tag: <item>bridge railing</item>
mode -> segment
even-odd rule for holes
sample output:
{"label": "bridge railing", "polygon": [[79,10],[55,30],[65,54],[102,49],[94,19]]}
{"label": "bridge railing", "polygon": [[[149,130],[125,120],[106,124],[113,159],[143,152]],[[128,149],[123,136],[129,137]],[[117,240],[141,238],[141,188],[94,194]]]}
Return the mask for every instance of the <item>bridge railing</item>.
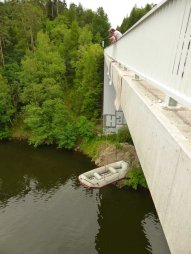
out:
{"label": "bridge railing", "polygon": [[110,57],[124,66],[132,70],[139,75],[149,81],[161,90],[167,95],[186,107],[191,107],[191,0],[166,0],[154,8],[144,17],[125,33],[119,41],[111,45],[105,49],[105,55]]}

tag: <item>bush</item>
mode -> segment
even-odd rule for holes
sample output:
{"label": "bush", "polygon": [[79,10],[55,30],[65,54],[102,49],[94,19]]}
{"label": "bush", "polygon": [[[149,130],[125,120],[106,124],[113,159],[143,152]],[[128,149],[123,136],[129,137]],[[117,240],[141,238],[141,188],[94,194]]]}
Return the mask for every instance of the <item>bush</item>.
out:
{"label": "bush", "polygon": [[143,188],[148,188],[145,177],[141,168],[141,167],[136,166],[138,167],[135,167],[133,168],[128,172],[127,177],[129,177],[125,180],[125,184],[130,187],[131,187],[136,190],[137,190],[138,186],[145,187]]}
{"label": "bush", "polygon": [[94,137],[95,135],[93,131],[93,127],[92,123],[88,121],[86,117],[82,116],[77,119],[76,128],[77,126],[78,136],[81,138],[85,140],[83,141],[87,141]]}
{"label": "bush", "polygon": [[126,143],[126,142],[130,144],[133,144],[133,139],[132,141],[131,135],[128,128],[126,127],[122,127],[124,128],[120,128],[118,131],[117,136],[117,141],[120,143]]}
{"label": "bush", "polygon": [[76,126],[62,100],[60,99],[55,99],[53,100],[46,100],[42,105],[42,107],[33,104],[25,107],[25,119],[24,121],[31,133],[30,137],[29,142],[35,146],[35,147],[42,144],[51,144],[56,143],[59,148],[64,148],[71,149],[75,146],[77,139],[77,133]]}
{"label": "bush", "polygon": [[74,148],[79,140],[87,141],[93,138],[95,135],[93,131],[93,126],[86,118],[82,116],[78,118],[76,122],[72,118],[70,113],[62,100],[58,98],[58,99],[47,100],[43,102],[42,106],[34,104],[28,105],[25,108],[25,117],[24,122],[30,132],[30,136],[29,140],[30,144],[32,144],[36,147],[43,144],[57,144],[58,148],[63,148],[70,149]]}
{"label": "bush", "polygon": [[12,104],[10,88],[9,87],[6,80],[5,80],[1,74],[0,75],[0,140],[5,138],[9,137],[10,134],[11,118],[13,115],[15,110],[14,109]]}

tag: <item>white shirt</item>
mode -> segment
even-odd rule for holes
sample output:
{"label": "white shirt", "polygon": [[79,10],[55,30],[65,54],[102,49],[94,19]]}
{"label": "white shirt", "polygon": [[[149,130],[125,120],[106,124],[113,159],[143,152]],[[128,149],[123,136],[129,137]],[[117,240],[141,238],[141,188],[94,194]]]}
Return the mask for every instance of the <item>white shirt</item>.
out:
{"label": "white shirt", "polygon": [[119,31],[115,30],[114,33],[114,35],[116,39],[116,41],[120,39],[122,36],[122,35]]}

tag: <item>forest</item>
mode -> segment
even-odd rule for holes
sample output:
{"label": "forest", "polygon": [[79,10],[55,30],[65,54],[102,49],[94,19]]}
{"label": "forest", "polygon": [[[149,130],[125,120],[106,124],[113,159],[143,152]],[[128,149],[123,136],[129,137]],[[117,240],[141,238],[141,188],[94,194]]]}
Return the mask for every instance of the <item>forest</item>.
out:
{"label": "forest", "polygon": [[[103,74],[103,54],[102,41],[105,40],[105,46],[109,45],[108,39],[108,31],[111,25],[102,6],[95,11],[84,9],[82,5],[71,4],[68,8],[66,1],[34,0],[9,0],[0,3],[0,139],[15,138],[26,138],[34,147],[44,144],[54,144],[60,148],[72,149],[83,140],[92,139],[96,134],[96,128],[102,120]],[[117,29],[123,33],[134,24],[154,6],[148,4],[143,8],[134,7],[129,16],[125,17],[122,23]]]}

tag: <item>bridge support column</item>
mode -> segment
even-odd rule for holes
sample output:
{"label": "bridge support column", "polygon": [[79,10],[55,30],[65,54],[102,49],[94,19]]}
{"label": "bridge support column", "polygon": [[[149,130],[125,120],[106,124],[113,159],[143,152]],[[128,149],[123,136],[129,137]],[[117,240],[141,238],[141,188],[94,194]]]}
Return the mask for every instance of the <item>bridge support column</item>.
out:
{"label": "bridge support column", "polygon": [[113,85],[111,81],[109,76],[106,74],[108,73],[106,63],[104,63],[104,91],[103,110],[103,128],[105,133],[113,132],[117,132],[118,129],[124,126],[126,126],[126,122],[122,109],[121,109],[118,111],[116,111],[115,107],[115,103],[116,93]]}

